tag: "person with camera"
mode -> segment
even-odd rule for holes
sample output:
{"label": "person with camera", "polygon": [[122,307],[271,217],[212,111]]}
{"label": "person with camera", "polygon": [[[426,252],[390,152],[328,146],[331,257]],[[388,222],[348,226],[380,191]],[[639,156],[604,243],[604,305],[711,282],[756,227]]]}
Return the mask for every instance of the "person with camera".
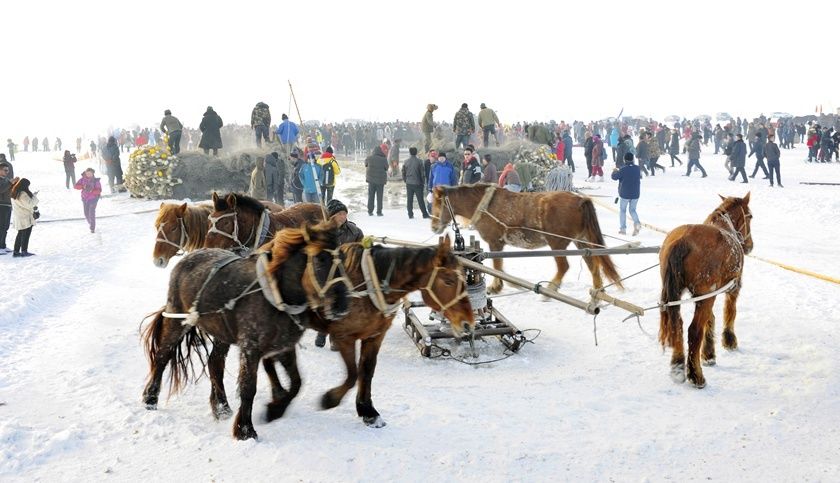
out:
{"label": "person with camera", "polygon": [[4,255],[10,251],[6,245],[6,240],[7,234],[10,224],[12,212],[11,197],[11,189],[18,179],[14,178],[11,165],[6,162],[0,162],[0,255]]}
{"label": "person with camera", "polygon": [[634,223],[633,237],[639,234],[641,226],[640,221],[636,211],[636,207],[640,194],[641,172],[640,168],[634,164],[634,156],[630,151],[624,154],[624,165],[620,168],[614,168],[610,178],[619,181],[619,197],[615,200],[620,202],[620,209],[619,213],[620,223],[620,229],[619,234],[626,235],[626,214],[628,207]]}
{"label": "person with camera", "polygon": [[32,229],[40,215],[37,209],[38,199],[36,193],[30,192],[30,181],[26,178],[20,178],[13,185],[10,192],[13,215],[12,217],[17,233],[14,244],[13,257],[27,257],[35,255],[28,251],[29,242]]}

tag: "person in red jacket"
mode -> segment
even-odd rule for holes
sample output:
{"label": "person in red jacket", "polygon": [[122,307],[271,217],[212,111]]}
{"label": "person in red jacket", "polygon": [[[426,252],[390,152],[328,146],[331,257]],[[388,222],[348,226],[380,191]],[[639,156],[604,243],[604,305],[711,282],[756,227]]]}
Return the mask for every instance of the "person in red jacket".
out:
{"label": "person in red jacket", "polygon": [[94,177],[95,173],[94,168],[88,168],[83,172],[83,176],[74,184],[75,189],[81,190],[81,197],[83,204],[85,218],[89,224],[90,232],[94,234],[96,222],[95,216],[96,207],[102,191],[101,183],[99,178]]}
{"label": "person in red jacket", "polygon": [[806,144],[809,150],[808,162],[816,161],[817,155],[817,149],[819,145],[819,136],[816,130],[812,128],[809,133],[808,139]]}

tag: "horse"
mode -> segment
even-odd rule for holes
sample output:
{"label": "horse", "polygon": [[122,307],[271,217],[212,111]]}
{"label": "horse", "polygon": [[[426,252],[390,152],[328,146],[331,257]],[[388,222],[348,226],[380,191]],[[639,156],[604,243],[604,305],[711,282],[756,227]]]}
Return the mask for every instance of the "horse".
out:
{"label": "horse", "polygon": [[[713,309],[717,292],[726,291],[722,340],[723,347],[729,350],[736,350],[738,345],[734,330],[736,303],[740,289],[745,255],[754,248],[750,229],[752,214],[749,208],[750,192],[742,198],[721,196],[722,202],[706,219],[703,224],[681,225],[670,232],[664,240],[660,253],[660,267],[662,282],[661,298],[664,308],[660,315],[659,339],[663,347],[672,347],[671,378],[679,384],[688,379],[696,388],[703,388],[706,384],[700,361],[710,366],[715,364],[714,326],[715,320]],[[709,296],[696,301],[693,320],[688,329],[688,360],[686,361],[683,342],[683,324],[679,305],[668,302],[678,302],[685,289],[694,297]]]}
{"label": "horse", "polygon": [[[161,203],[158,216],[154,223],[157,234],[156,242],[153,251],[153,263],[160,268],[166,268],[171,258],[203,247],[210,224],[208,218],[213,210],[213,204],[203,202],[192,206],[185,203],[180,205],[171,203]],[[267,201],[259,201],[268,211],[278,211],[283,210],[283,206]]]}
{"label": "horse", "polygon": [[208,217],[213,210],[213,205],[202,203],[190,206],[186,203],[181,204],[161,203],[158,215],[154,223],[157,234],[156,242],[153,249],[153,264],[160,268],[165,268],[172,257],[188,252],[194,251],[203,246],[209,225]]}
{"label": "horse", "polygon": [[[143,331],[143,341],[150,369],[143,399],[147,409],[156,409],[163,371],[170,364],[170,393],[177,391],[196,374],[192,370],[191,351],[206,351],[205,334],[213,340],[213,348],[206,361],[202,357],[202,373],[207,366],[211,383],[210,405],[214,418],[221,419],[231,415],[223,383],[225,357],[231,344],[239,345],[240,352],[239,391],[241,404],[233,425],[233,435],[237,440],[258,438],[252,422],[252,411],[258,364],[264,357],[276,357],[284,364],[291,380],[290,391],[283,390],[271,361],[263,361],[272,382],[273,400],[269,407],[281,415],[301,386],[296,363],[295,346],[317,308],[321,317],[328,320],[343,317],[347,312],[347,291],[345,285],[329,283],[338,234],[336,222],[329,222],[321,225],[285,230],[276,236],[270,253],[240,257],[221,249],[203,249],[187,254],[171,273],[166,306],[146,318],[152,320]],[[261,256],[270,260],[262,265]],[[186,350],[181,345],[182,339],[186,341]],[[262,286],[270,295],[263,295]],[[317,290],[327,284],[327,289]]]}
{"label": "horse", "polygon": [[[350,389],[357,384],[356,406],[357,414],[368,427],[379,428],[387,425],[372,403],[371,386],[380,347],[396,313],[401,308],[403,298],[409,293],[419,290],[425,303],[433,310],[440,312],[450,321],[453,332],[459,336],[472,329],[475,323],[460,263],[450,248],[449,236],[438,245],[421,248],[389,248],[376,245],[367,249],[360,243],[343,244],[340,248],[346,279],[351,288],[351,299],[348,316],[337,320],[326,320],[320,316],[310,320],[311,328],[328,333],[338,349],[346,367],[346,377],[343,383],[327,391],[320,400],[322,409],[335,408]],[[361,340],[360,357],[356,363],[356,340]],[[362,292],[355,290],[360,287],[366,287]],[[275,416],[269,413],[268,420]]]}
{"label": "horse", "polygon": [[[506,243],[520,248],[533,249],[547,245],[554,250],[564,250],[571,241],[579,248],[604,248],[604,242],[593,203],[588,197],[569,192],[517,193],[498,188],[494,185],[481,183],[454,187],[438,186],[433,190],[432,229],[435,233],[442,233],[454,215],[469,218],[470,222],[493,251],[502,251]],[[610,257],[606,255],[584,257],[596,288],[603,287],[602,274],[619,288],[623,288],[619,275]],[[554,289],[558,289],[569,266],[566,256],[559,256],[555,258],[557,271],[549,285]],[[497,277],[488,289],[488,293],[495,294],[502,289],[503,281]],[[502,271],[503,260],[497,257],[493,261],[494,269]]]}
{"label": "horse", "polygon": [[268,211],[262,202],[243,194],[232,193],[220,198],[214,191],[212,198],[214,210],[209,216],[210,225],[205,240],[204,248],[223,248],[239,253],[255,250],[265,242],[270,240],[277,232],[284,228],[296,228],[305,222],[316,223],[324,219],[324,212],[319,204],[311,203],[300,203],[278,212]]}

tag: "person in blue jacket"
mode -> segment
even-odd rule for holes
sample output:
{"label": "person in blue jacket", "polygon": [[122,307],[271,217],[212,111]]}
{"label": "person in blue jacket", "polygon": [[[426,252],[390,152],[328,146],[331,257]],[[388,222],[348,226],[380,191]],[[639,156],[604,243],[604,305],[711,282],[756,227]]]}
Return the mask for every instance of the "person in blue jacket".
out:
{"label": "person in blue jacket", "polygon": [[317,163],[313,152],[299,171],[299,178],[303,187],[303,201],[317,203],[319,202],[319,190],[318,188],[320,176],[320,167]]}
{"label": "person in blue jacket", "polygon": [[287,115],[284,113],[281,117],[282,121],[278,126],[275,132],[277,138],[280,143],[284,159],[288,159],[291,153],[291,150],[297,139],[299,132],[298,126],[293,122],[289,120]]}
{"label": "person in blue jacket", "polygon": [[613,162],[618,165],[616,158],[619,143],[620,133],[617,124],[613,126],[609,136],[609,144],[611,147]]}
{"label": "person in blue jacket", "polygon": [[438,160],[431,168],[429,179],[429,190],[432,190],[436,186],[443,185],[452,186],[456,186],[458,181],[458,176],[451,162],[446,157],[445,152],[441,151],[438,155]]}
{"label": "person in blue jacket", "polygon": [[618,187],[620,202],[620,234],[626,234],[626,213],[628,206],[634,225],[633,236],[638,235],[641,225],[639,218],[636,211],[636,206],[640,195],[641,173],[640,167],[634,164],[634,155],[629,152],[624,155],[624,165],[620,168],[614,168],[610,178],[620,181]]}

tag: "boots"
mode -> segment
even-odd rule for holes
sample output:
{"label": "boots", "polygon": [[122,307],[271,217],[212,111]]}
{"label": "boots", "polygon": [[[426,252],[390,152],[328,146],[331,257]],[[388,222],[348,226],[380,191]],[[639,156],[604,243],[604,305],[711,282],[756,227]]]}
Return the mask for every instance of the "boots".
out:
{"label": "boots", "polygon": [[634,229],[632,233],[632,236],[636,236],[638,235],[641,228],[641,225],[639,224],[634,224]]}

